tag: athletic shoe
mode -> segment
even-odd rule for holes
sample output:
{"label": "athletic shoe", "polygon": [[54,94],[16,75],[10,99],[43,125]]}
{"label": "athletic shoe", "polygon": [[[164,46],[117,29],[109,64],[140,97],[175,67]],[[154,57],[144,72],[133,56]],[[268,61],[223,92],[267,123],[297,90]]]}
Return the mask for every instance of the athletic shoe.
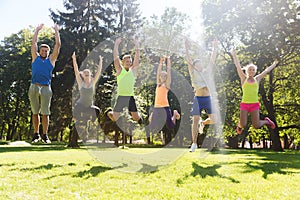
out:
{"label": "athletic shoe", "polygon": [[241,128],[237,126],[236,131],[238,135],[239,133],[239,136],[242,132],[242,128]]}
{"label": "athletic shoe", "polygon": [[42,136],[42,142],[47,143],[47,144],[51,143],[50,139],[49,139],[47,134],[42,134],[41,138]]}
{"label": "athletic shoe", "polygon": [[195,152],[195,151],[197,148],[197,144],[193,143],[192,144],[189,151],[191,152]]}
{"label": "athletic shoe", "polygon": [[199,133],[202,134],[204,133],[204,128],[205,126],[201,120],[200,122],[199,129]]}
{"label": "athletic shoe", "polygon": [[32,139],[32,143],[37,143],[41,138],[39,134],[40,133],[34,133],[34,135]]}
{"label": "athletic shoe", "polygon": [[275,123],[272,121],[267,117],[265,117],[264,120],[266,120],[268,122],[268,126],[272,129],[275,129],[276,127]]}

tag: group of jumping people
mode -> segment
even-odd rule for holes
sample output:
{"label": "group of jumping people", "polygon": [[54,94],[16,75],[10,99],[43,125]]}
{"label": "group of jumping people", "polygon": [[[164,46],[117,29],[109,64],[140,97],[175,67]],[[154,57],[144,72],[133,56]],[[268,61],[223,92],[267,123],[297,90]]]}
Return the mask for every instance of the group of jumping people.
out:
{"label": "group of jumping people", "polygon": [[[37,44],[39,31],[44,27],[43,23],[36,28],[33,36],[31,52],[32,58],[32,75],[31,84],[28,92],[31,106],[34,131],[32,142],[37,142],[41,140],[46,143],[51,143],[48,134],[50,107],[52,94],[51,85],[52,72],[59,54],[61,44],[58,26],[55,24],[53,28],[55,32],[55,44],[52,52],[50,55],[50,47],[46,44],[41,44],[38,49]],[[194,152],[198,146],[197,143],[198,132],[203,133],[204,125],[215,124],[215,118],[213,113],[209,82],[210,76],[210,70],[215,64],[217,55],[218,41],[214,40],[212,43],[213,48],[210,59],[207,66],[203,66],[202,60],[198,59],[192,60],[189,52],[191,47],[190,43],[187,38],[185,42],[186,58],[192,86],[194,89],[194,97],[191,111],[192,121],[192,144],[190,148],[190,152]],[[134,121],[142,124],[143,120],[137,108],[134,96],[134,88],[139,66],[140,56],[139,42],[136,38],[133,40],[135,47],[135,53],[133,61],[130,54],[124,54],[120,60],[119,53],[119,46],[122,41],[122,38],[116,38],[114,45],[113,53],[115,74],[117,78],[117,98],[113,109],[109,109],[104,113],[113,121],[118,121],[123,108],[127,107]],[[258,99],[258,90],[260,80],[276,66],[278,62],[276,61],[261,73],[256,76],[257,66],[252,63],[242,68],[237,57],[234,48],[231,52],[238,74],[241,80],[242,89],[243,93],[240,105],[240,118],[236,130],[238,134],[242,134],[242,129],[246,126],[248,113],[250,113],[253,127],[256,128],[267,125],[274,130],[275,124],[267,116],[264,120],[260,120],[259,115],[260,105]],[[176,110],[171,111],[168,99],[168,93],[171,89],[171,60],[170,56],[164,55],[160,57],[157,69],[154,108],[149,118],[150,128],[153,132],[158,132],[160,128],[159,124],[163,122],[169,130],[175,128],[176,120],[180,120],[180,113]],[[98,116],[100,112],[98,107],[94,105],[93,99],[95,90],[95,86],[101,75],[103,58],[99,55],[99,62],[97,71],[94,77],[89,69],[79,71],[76,59],[76,55],[74,51],[72,58],[75,76],[79,91],[80,97],[76,102],[74,108],[74,120],[84,112],[91,113],[95,111]],[[40,113],[42,117],[43,134],[39,135]],[[202,110],[205,110],[208,116],[204,121],[200,116]],[[166,62],[166,70],[162,70]]]}

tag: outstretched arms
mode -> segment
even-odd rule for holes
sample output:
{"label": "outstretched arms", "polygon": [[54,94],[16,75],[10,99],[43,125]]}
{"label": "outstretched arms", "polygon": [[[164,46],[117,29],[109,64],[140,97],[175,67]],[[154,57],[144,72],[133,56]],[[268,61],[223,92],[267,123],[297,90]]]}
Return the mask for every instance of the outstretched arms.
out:
{"label": "outstretched arms", "polygon": [[73,52],[72,56],[74,71],[76,79],[79,89],[80,89],[80,87],[82,84],[82,80],[80,76],[79,69],[78,71],[78,66],[76,58],[75,52]]}
{"label": "outstretched arms", "polygon": [[43,28],[44,24],[41,24],[36,27],[38,28],[36,28],[33,36],[31,48],[32,61],[33,63],[38,55],[38,46],[37,48],[38,35],[39,31]]}
{"label": "outstretched arms", "polygon": [[275,60],[272,65],[271,65],[268,67],[262,72],[256,76],[258,82],[259,81],[262,79],[271,71],[277,66],[278,62],[279,61]]}
{"label": "outstretched arms", "polygon": [[157,82],[156,80],[157,86],[160,82],[160,76],[162,69],[163,64],[165,60],[165,57],[161,57],[159,63],[157,70]]}
{"label": "outstretched arms", "polygon": [[132,68],[135,72],[136,73],[138,69],[139,65],[140,53],[139,46],[139,42],[137,38],[134,38],[135,50],[134,62],[133,63]]}
{"label": "outstretched arms", "polygon": [[186,54],[186,58],[188,65],[189,70],[192,68],[194,68],[192,59],[191,58],[189,53],[190,45],[189,41],[186,39],[185,42],[185,48]]}
{"label": "outstretched arms", "polygon": [[97,71],[95,75],[94,84],[97,82],[101,74],[102,68],[103,59],[101,55],[99,55],[99,62]]}
{"label": "outstretched arms", "polygon": [[55,43],[54,47],[53,52],[50,56],[50,58],[49,56],[52,65],[55,66],[55,63],[58,57],[61,45],[60,35],[59,32],[59,28],[57,24],[56,25],[55,23],[53,28],[55,32]]}
{"label": "outstretched arms", "polygon": [[237,57],[235,49],[233,48],[231,51],[231,52],[233,59],[235,65],[239,76],[241,80],[242,85],[245,79],[246,79],[246,75],[243,71],[240,64],[239,59]]}
{"label": "outstretched arms", "polygon": [[217,55],[218,42],[215,38],[215,41],[214,39],[212,43],[213,49],[210,60],[209,65],[210,66],[216,65],[215,64],[215,63]]}
{"label": "outstretched arms", "polygon": [[171,89],[170,88],[171,84],[171,63],[170,56],[168,56],[166,57],[167,61],[167,77],[166,84],[167,88]]}
{"label": "outstretched arms", "polygon": [[117,75],[119,75],[122,69],[121,66],[119,56],[119,45],[121,42],[121,38],[117,38],[115,41],[114,49],[113,53],[114,61],[114,65]]}

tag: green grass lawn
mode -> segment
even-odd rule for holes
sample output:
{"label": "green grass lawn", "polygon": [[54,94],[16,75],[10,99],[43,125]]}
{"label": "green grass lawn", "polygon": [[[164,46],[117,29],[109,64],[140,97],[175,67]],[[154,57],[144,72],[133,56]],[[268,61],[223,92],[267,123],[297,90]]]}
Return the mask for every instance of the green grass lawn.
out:
{"label": "green grass lawn", "polygon": [[[100,149],[101,154],[95,154],[86,148],[76,149],[69,149],[61,145],[37,145],[22,147],[17,147],[6,145],[0,145],[0,199],[56,199],[164,199],[265,199],[300,199],[300,151],[292,151],[278,152],[259,150],[239,150],[221,149],[217,151],[209,152],[198,149],[195,153],[191,153],[186,149],[169,149],[167,154],[157,148],[136,148],[122,149],[110,148]],[[112,163],[106,162],[105,153],[109,154],[116,151],[120,156],[115,158]],[[136,162],[131,163],[130,156],[140,155]],[[117,154],[111,154],[111,158]],[[165,159],[170,156],[170,160]],[[125,156],[124,160],[122,152]]]}

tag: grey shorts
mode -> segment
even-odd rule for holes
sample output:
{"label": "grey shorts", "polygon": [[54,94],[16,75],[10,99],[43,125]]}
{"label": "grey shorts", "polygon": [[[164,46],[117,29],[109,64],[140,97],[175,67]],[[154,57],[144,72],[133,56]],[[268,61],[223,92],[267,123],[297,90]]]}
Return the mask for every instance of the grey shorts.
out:
{"label": "grey shorts", "polygon": [[50,115],[50,106],[52,94],[52,91],[50,85],[43,85],[31,84],[29,89],[28,94],[30,102],[31,108],[33,114],[37,114],[41,113],[43,115]]}

